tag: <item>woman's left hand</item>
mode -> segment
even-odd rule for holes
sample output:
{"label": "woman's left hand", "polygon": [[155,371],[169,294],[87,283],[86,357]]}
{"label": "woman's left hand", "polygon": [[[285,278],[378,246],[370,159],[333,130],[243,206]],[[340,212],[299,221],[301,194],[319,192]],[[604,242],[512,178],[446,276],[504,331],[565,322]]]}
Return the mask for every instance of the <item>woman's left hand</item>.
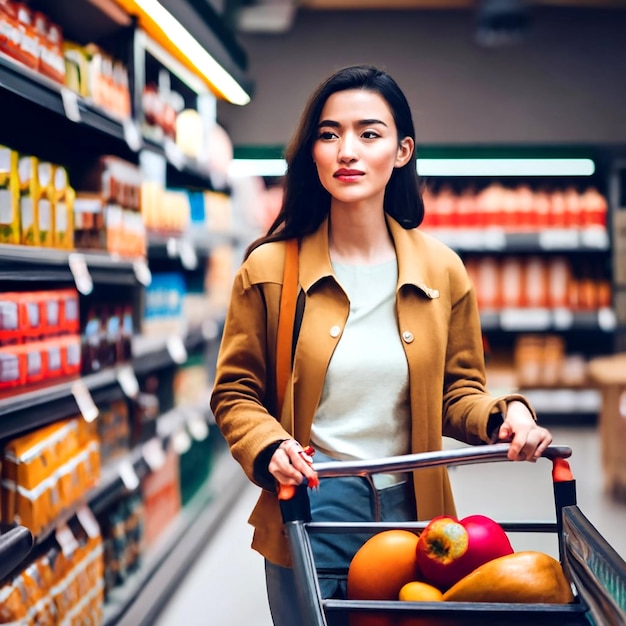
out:
{"label": "woman's left hand", "polygon": [[510,442],[510,448],[507,456],[510,461],[528,461],[535,462],[552,442],[552,436],[549,430],[538,425],[526,405],[518,400],[507,403],[507,411],[503,422],[498,431],[498,441]]}

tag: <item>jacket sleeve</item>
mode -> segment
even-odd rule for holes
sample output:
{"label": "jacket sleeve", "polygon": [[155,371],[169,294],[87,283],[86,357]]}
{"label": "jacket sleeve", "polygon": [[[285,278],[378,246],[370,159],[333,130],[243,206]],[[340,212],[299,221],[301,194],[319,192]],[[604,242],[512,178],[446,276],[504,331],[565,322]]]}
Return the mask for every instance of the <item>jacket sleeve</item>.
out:
{"label": "jacket sleeve", "polygon": [[[232,455],[239,462],[249,479],[264,488],[271,489],[266,476],[263,480],[256,460],[264,451],[277,442],[290,436],[271,413],[275,402],[274,377],[271,368],[272,358],[268,366],[268,354],[275,352],[275,346],[268,343],[268,318],[265,293],[262,285],[249,283],[244,266],[237,274],[234,282],[217,361],[215,381],[210,403],[217,424],[226,440]],[[280,289],[280,285],[271,285],[276,289]]]}
{"label": "jacket sleeve", "polygon": [[469,444],[489,443],[493,434],[490,430],[494,422],[493,416],[500,413],[505,415],[507,402],[518,399],[526,404],[535,418],[534,410],[522,395],[513,394],[497,397],[492,396],[487,392],[484,353],[479,313],[474,289],[470,285],[457,301],[452,304],[445,366],[443,406],[443,434]]}

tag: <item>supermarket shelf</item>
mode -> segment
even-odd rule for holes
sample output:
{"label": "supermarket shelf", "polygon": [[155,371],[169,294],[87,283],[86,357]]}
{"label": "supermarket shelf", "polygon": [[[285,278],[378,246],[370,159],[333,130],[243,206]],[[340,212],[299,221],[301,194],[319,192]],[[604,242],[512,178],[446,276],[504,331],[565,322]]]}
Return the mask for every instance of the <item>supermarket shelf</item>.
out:
{"label": "supermarket shelf", "polygon": [[[64,89],[60,84],[25,66],[0,52],[0,84],[4,90],[8,91],[31,103],[64,117],[67,116],[68,101],[63,98]],[[75,104],[77,113],[80,117],[80,124],[88,128],[125,142],[123,125],[120,121],[87,102],[84,98],[76,96],[68,96]]]}
{"label": "supermarket shelf", "polygon": [[206,485],[185,507],[144,558],[141,567],[122,587],[114,589],[105,607],[103,625],[108,626],[147,626],[152,623],[199,553],[200,549],[208,543],[239,494],[246,478],[225,448],[216,454],[215,464]]}
{"label": "supermarket shelf", "polygon": [[574,229],[560,229],[550,228],[532,232],[513,232],[498,228],[474,229],[441,229],[428,229],[430,234],[458,251],[487,252],[569,252],[578,251],[582,252],[607,251],[610,247],[609,237],[605,228],[593,228],[580,230]]}
{"label": "supermarket shelf", "polygon": [[184,268],[192,270],[196,268],[199,260],[208,258],[216,247],[227,244],[238,244],[240,237],[234,232],[210,232],[201,228],[192,230],[188,233],[171,235],[155,233],[150,233],[148,237],[148,256],[150,260],[157,260],[168,259],[174,261],[179,260]]}
{"label": "supermarket shelf", "polygon": [[140,282],[136,264],[133,260],[120,258],[103,252],[81,251],[70,251],[30,246],[0,244],[0,280],[9,281],[20,281],[73,282],[77,265],[84,265],[93,283],[137,286]]}
{"label": "supermarket shelf", "polygon": [[90,493],[87,498],[92,511],[97,514],[109,507],[112,503],[119,499],[120,495],[127,491],[127,476],[126,471],[132,471],[138,480],[148,474],[149,468],[146,462],[141,448],[137,447],[127,455],[110,463],[102,468],[99,484]]}
{"label": "supermarket shelf", "polygon": [[12,527],[0,527],[0,581],[4,579],[26,558],[33,546],[33,538],[31,533],[26,527],[17,525]]}
{"label": "supermarket shelf", "polygon": [[188,353],[202,346],[207,339],[202,327],[192,327],[185,333],[171,335],[166,337],[158,336],[139,336],[133,339],[133,370],[139,375],[184,362]]}
{"label": "supermarket shelf", "polygon": [[177,407],[160,416],[157,420],[157,436],[149,441],[138,444],[134,449],[127,454],[112,461],[103,468],[98,486],[91,491],[87,498],[91,509],[96,513],[104,511],[124,493],[132,489],[131,481],[142,480],[155,466],[155,453],[154,446],[158,446],[162,452],[167,448],[171,439],[182,430],[190,430],[189,424],[191,419],[202,419],[208,427],[209,416],[202,413],[200,409],[194,410],[183,407]]}
{"label": "supermarket shelf", "polygon": [[168,150],[164,145],[142,137],[136,121],[120,119],[56,82],[25,66],[0,52],[0,90],[12,95],[14,109],[21,102],[36,110],[47,112],[61,120],[74,132],[77,128],[86,135],[91,135],[108,143],[105,152],[113,147],[120,156],[132,160],[138,160],[136,155],[140,150],[148,149],[163,156],[170,166],[169,173],[173,175],[175,184],[197,187],[205,189],[212,189],[211,177],[207,171],[198,163],[173,150]]}
{"label": "supermarket shelf", "polygon": [[592,413],[596,414],[600,411],[601,405],[601,392],[596,389],[591,388],[587,389],[530,389],[521,391],[538,413],[557,414],[567,415]]}
{"label": "supermarket shelf", "polygon": [[75,384],[87,389],[96,405],[123,397],[123,392],[118,383],[118,368],[110,368],[97,373],[75,378],[51,385],[39,386],[15,395],[5,395],[0,401],[0,439],[16,436],[30,429],[46,425],[63,418],[78,414],[80,410],[74,394]]}
{"label": "supermarket shelf", "polygon": [[[86,390],[92,398],[96,406],[124,397],[121,378],[128,373],[129,364],[121,364],[96,373],[70,379],[51,385],[46,385],[29,388],[21,393],[0,396],[0,440],[18,435],[30,429],[46,425],[63,418],[80,413],[80,408],[75,395]],[[211,339],[202,327],[197,327],[182,335],[173,335],[167,338],[136,338],[133,343],[133,351],[134,357],[130,368],[135,375],[142,375],[155,370],[186,361],[187,354]]]}
{"label": "supermarket shelf", "polygon": [[609,308],[604,308],[594,311],[574,311],[567,309],[528,308],[509,308],[498,311],[482,311],[480,315],[483,331],[496,330],[516,332],[551,331],[591,331],[612,332],[616,326],[616,319],[614,311]]}

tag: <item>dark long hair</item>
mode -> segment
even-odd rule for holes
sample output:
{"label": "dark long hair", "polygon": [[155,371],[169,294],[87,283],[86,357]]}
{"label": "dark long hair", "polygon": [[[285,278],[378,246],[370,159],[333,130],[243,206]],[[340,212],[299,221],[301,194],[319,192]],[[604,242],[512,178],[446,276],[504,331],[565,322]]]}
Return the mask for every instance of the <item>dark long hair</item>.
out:
{"label": "dark long hair", "polygon": [[[391,110],[397,129],[399,141],[407,136],[415,140],[415,132],[410,108],[405,96],[393,78],[383,70],[369,65],[359,65],[344,68],[333,74],[320,84],[309,100],[302,114],[296,132],[286,150],[287,170],[284,185],[284,197],[281,209],[265,236],[261,237],[249,247],[248,252],[266,242],[304,236],[315,231],[330,212],[331,196],[320,182],[312,156],[320,115],[327,100],[333,93],[353,89],[363,89],[377,93],[386,101]],[[395,168],[387,185],[384,198],[384,210],[406,229],[415,228],[423,221],[424,209],[416,166],[416,156],[415,151],[409,162],[400,168]]]}

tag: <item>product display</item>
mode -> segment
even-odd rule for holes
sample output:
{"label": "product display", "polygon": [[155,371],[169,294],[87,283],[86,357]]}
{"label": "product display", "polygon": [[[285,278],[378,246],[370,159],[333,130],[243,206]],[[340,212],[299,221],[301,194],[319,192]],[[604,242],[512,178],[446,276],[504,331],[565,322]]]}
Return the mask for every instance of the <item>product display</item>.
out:
{"label": "product display", "polygon": [[87,492],[97,484],[100,473],[100,445],[97,436],[89,425],[80,418],[74,418],[53,424],[8,442],[4,448],[2,458],[2,521],[8,524],[16,522],[29,528],[34,535],[39,534],[84,497]]}
{"label": "product display", "polygon": [[[199,77],[180,82],[180,61],[162,48],[163,39],[149,37],[134,19],[125,26],[97,3],[41,3],[0,0],[0,88],[6,120],[0,141],[0,248],[2,279],[0,302],[0,522],[3,528],[21,524],[37,541],[30,555],[0,585],[0,623],[39,624],[113,624],[131,606],[149,607],[136,588],[174,561],[172,585],[181,572],[174,558],[195,537],[194,552],[204,541],[210,510],[230,494],[218,487],[213,471],[220,442],[209,436],[208,416],[202,411],[209,383],[204,349],[219,337],[202,332],[204,323],[218,324],[221,313],[210,308],[206,275],[213,246],[212,232],[228,225],[231,251],[234,246],[228,182],[215,191],[209,164],[206,127],[216,122],[200,110]],[[211,225],[205,205],[212,192]],[[10,547],[0,542],[0,560]]]}
{"label": "product display", "polygon": [[63,538],[60,542],[45,548],[35,559],[0,588],[0,623],[39,624],[53,625],[71,623],[102,623],[104,597],[102,541],[97,523],[88,511],[81,511],[83,522],[76,520],[58,530],[58,536]]}

